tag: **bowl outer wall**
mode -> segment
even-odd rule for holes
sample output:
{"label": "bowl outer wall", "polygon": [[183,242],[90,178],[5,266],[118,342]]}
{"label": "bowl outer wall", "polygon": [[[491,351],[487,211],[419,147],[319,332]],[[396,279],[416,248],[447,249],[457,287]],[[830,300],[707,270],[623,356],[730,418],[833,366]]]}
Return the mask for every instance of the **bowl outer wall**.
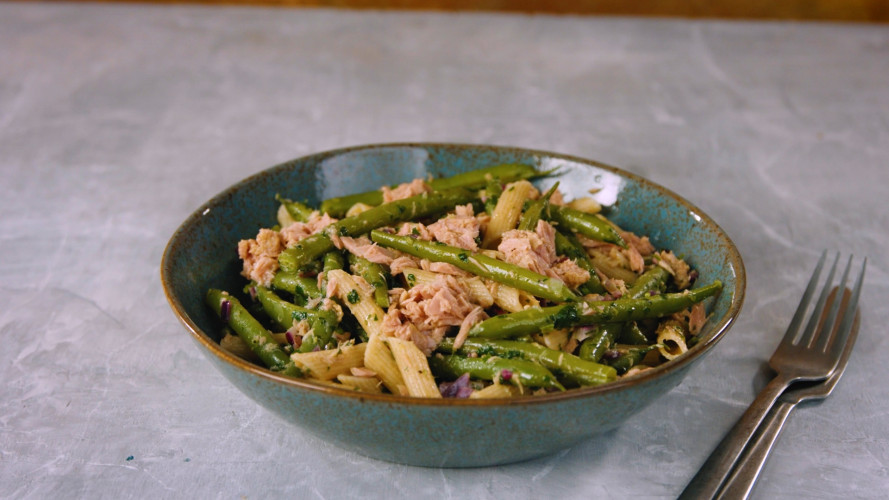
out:
{"label": "bowl outer wall", "polygon": [[[357,147],[321,153],[284,163],[252,176],[222,192],[192,214],[175,233],[164,255],[161,272],[165,292],[176,314],[211,361],[241,390],[264,406],[326,440],[365,455],[406,464],[436,466],[478,466],[511,462],[549,453],[614,427],[677,385],[690,367],[724,335],[741,309],[746,279],[741,258],[728,236],[704,213],[672,192],[629,173],[596,162],[546,152],[488,146],[433,144],[392,144]],[[710,305],[711,320],[701,336],[705,339],[676,361],[606,386],[511,401],[441,401],[355,394],[282,377],[231,356],[217,345],[220,326],[204,305],[203,296],[210,286],[235,291],[244,287],[236,252],[237,240],[254,236],[259,228],[274,224],[275,193],[315,204],[328,197],[352,193],[422,177],[451,175],[498,163],[526,163],[544,169],[559,168],[562,176],[536,181],[542,189],[558,180],[562,191],[572,197],[588,195],[588,189],[598,189],[594,196],[606,207],[607,216],[626,229],[648,236],[657,247],[672,249],[699,271],[701,284],[720,279],[726,288]]]}

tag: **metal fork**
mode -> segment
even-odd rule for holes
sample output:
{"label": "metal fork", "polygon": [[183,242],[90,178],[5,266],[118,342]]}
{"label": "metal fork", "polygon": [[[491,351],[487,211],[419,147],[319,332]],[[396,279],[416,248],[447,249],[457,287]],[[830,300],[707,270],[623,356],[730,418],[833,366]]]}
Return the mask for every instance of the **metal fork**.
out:
{"label": "metal fork", "polygon": [[[832,375],[822,382],[813,382],[798,388],[792,387],[781,395],[776,405],[768,414],[760,426],[755,436],[729,478],[724,484],[719,493],[718,499],[747,499],[791,411],[802,401],[823,399],[830,395],[841,377],[848,361],[857,336],[860,318],[860,314],[856,313],[851,331],[837,368]],[[849,301],[851,293],[847,288],[843,295],[842,301]],[[834,288],[828,302],[834,299],[838,289]]]}
{"label": "metal fork", "polygon": [[[794,382],[824,380],[832,374],[837,366],[851,330],[861,290],[866,263],[862,266],[848,302],[833,300],[828,306],[827,301],[836,272],[839,255],[835,257],[827,278],[804,331],[798,331],[807,314],[810,302],[816,290],[827,255],[826,250],[821,256],[787,331],[769,362],[776,375],[759,394],[750,406],[713,452],[682,493],[679,499],[710,499],[714,498],[757,428],[780,395]],[[851,256],[837,288],[845,289],[852,262]],[[841,302],[846,305],[840,310]]]}

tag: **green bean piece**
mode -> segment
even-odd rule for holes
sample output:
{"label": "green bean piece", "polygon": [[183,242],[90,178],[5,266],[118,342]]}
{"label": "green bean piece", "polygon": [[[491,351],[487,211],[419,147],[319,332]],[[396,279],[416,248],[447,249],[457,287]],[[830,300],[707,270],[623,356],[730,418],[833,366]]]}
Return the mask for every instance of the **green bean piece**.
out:
{"label": "green bean piece", "polygon": [[318,288],[316,278],[304,277],[298,274],[279,271],[274,277],[271,282],[271,286],[276,290],[286,292],[294,297],[294,302],[298,305],[304,306],[308,301],[323,297],[323,293]]}
{"label": "green bean piece", "polygon": [[301,370],[294,365],[288,354],[281,349],[273,337],[241,304],[235,297],[224,291],[216,289],[209,289],[206,296],[206,303],[224,322],[234,330],[237,334],[270,370],[289,376],[302,377]]}
{"label": "green bean piece", "polygon": [[374,292],[374,300],[380,307],[385,309],[389,307],[389,298],[388,294],[389,290],[385,270],[382,266],[350,253],[348,257],[349,263],[353,274],[361,275],[373,288]]}
{"label": "green bean piece", "polygon": [[541,275],[521,267],[461,248],[415,239],[408,236],[398,236],[377,230],[371,232],[371,239],[378,244],[404,252],[414,256],[437,262],[446,262],[466,271],[530,293],[537,297],[560,302],[578,300],[577,296],[560,280]]}
{"label": "green bean piece", "polygon": [[434,355],[429,358],[430,368],[435,375],[443,378],[454,379],[465,373],[469,373],[471,378],[494,381],[495,379],[515,385],[565,390],[564,386],[559,382],[554,374],[545,368],[531,361],[520,359],[490,358],[473,358],[456,355],[450,355],[442,356]]}
{"label": "green bean piece", "polygon": [[470,329],[468,336],[492,339],[499,339],[515,338],[519,336],[582,325],[596,325],[602,323],[621,323],[664,316],[681,311],[719,292],[722,287],[721,282],[716,281],[712,284],[693,290],[638,299],[620,299],[613,301],[587,302],[593,311],[586,314],[580,314],[577,304],[565,304],[543,308],[533,307],[518,312],[494,316],[477,324]]}
{"label": "green bean piece", "polygon": [[[659,266],[654,266],[643,273],[637,279],[622,298],[633,299],[642,299],[654,292],[663,292],[669,273],[663,268]],[[650,344],[649,340],[636,321],[632,321],[624,324],[618,337],[618,342],[626,344],[637,345]]]}
{"label": "green bean piece", "polygon": [[613,243],[625,248],[627,245],[619,233],[611,224],[595,215],[587,213],[566,207],[552,206],[550,212],[554,220],[563,227],[595,240]]}
{"label": "green bean piece", "polygon": [[499,178],[489,177],[485,187],[485,212],[490,215],[491,215],[503,191],[503,185]]}
{"label": "green bean piece", "polygon": [[263,312],[271,319],[275,326],[283,330],[287,330],[293,326],[294,321],[308,320],[316,317],[325,312],[321,310],[311,309],[299,306],[285,300],[266,287],[254,285],[257,299],[262,307]]}
{"label": "green bean piece", "polygon": [[660,266],[655,265],[647,270],[641,275],[636,280],[624,296],[625,297],[637,299],[641,298],[653,291],[659,292],[663,292],[667,280],[670,273]]}
{"label": "green bean piece", "polygon": [[720,292],[723,284],[717,280],[710,284],[696,289],[686,290],[682,292],[664,294],[637,299],[623,298],[612,301],[587,302],[594,309],[591,313],[580,315],[578,324],[583,325],[596,324],[606,322],[627,322],[664,316],[681,311],[703,300]]}
{"label": "green bean piece", "polygon": [[624,324],[618,337],[618,341],[623,344],[638,345],[646,345],[651,343],[636,321],[632,321]]}
{"label": "green bean piece", "polygon": [[[433,179],[428,183],[433,190],[438,191],[457,188],[480,189],[485,186],[488,177],[500,179],[500,182],[509,182],[521,179],[527,179],[537,177],[547,173],[537,171],[533,166],[518,164],[504,164],[484,168],[444,178]],[[367,192],[327,199],[321,203],[320,210],[334,217],[341,217],[356,203],[362,203],[373,206],[383,204],[383,197],[381,189]]]}
{"label": "green bean piece", "polygon": [[604,354],[612,345],[622,330],[623,323],[602,323],[595,326],[590,336],[582,341],[577,355],[582,359],[593,362],[599,362],[602,358]]}
{"label": "green bean piece", "polygon": [[428,216],[445,211],[457,205],[468,203],[476,199],[478,193],[461,188],[426,193],[380,205],[354,216],[345,218],[328,226],[320,232],[303,239],[294,246],[283,251],[279,256],[279,266],[285,271],[294,272],[304,265],[314,260],[334,247],[333,239],[339,236],[358,236],[380,227]]}
{"label": "green bean piece", "polygon": [[634,348],[619,356],[611,365],[616,371],[618,375],[623,375],[631,368],[637,365],[645,358],[646,354],[657,347],[657,345],[653,345],[642,348]]}
{"label": "green bean piece", "polygon": [[549,199],[558,187],[559,183],[557,181],[548,191],[539,198],[533,201],[524,212],[522,217],[516,229],[530,231],[534,231],[541,216],[549,208]]}
{"label": "green bean piece", "polygon": [[332,311],[324,309],[310,309],[294,305],[279,297],[266,287],[256,286],[256,295],[266,314],[280,328],[286,330],[293,326],[294,321],[308,320],[311,329],[311,333],[303,337],[299,352],[309,352],[317,346],[325,346],[330,339],[334,330],[338,324],[336,314]]}
{"label": "green bean piece", "polygon": [[337,318],[335,312],[328,310],[319,310],[317,315],[308,317],[308,320],[311,327],[311,332],[303,337],[302,342],[298,348],[298,352],[310,352],[317,349],[323,349],[327,347],[330,342],[337,325]]}
{"label": "green bean piece", "polygon": [[[562,379],[572,385],[589,386],[599,385],[616,379],[616,371],[610,366],[589,361],[565,352],[547,348],[536,343],[505,340],[486,340],[468,339],[456,353],[462,355],[474,353],[480,356],[491,355],[512,359],[518,357],[538,363],[556,374],[558,378]],[[453,338],[445,338],[439,345],[439,349],[445,352],[453,353]]]}
{"label": "green bean piece", "polygon": [[557,254],[563,255],[573,260],[582,268],[586,270],[590,273],[590,279],[584,284],[577,288],[583,294],[602,294],[607,292],[603,286],[594,266],[582,245],[573,235],[567,234],[557,230],[555,234],[555,242]]}
{"label": "green bean piece", "polygon": [[323,262],[322,271],[326,273],[332,270],[340,270],[345,268],[345,260],[341,252],[334,250],[324,254],[322,258]]}
{"label": "green bean piece", "polygon": [[281,197],[280,195],[276,195],[275,199],[284,206],[288,214],[295,220],[301,222],[306,222],[314,210],[306,205],[302,203]]}
{"label": "green bean piece", "polygon": [[578,307],[573,304],[564,304],[545,308],[537,307],[532,307],[518,312],[494,316],[478,323],[469,330],[468,337],[473,338],[496,339],[515,339],[524,335],[529,335],[551,330],[572,327],[578,320],[579,316]]}

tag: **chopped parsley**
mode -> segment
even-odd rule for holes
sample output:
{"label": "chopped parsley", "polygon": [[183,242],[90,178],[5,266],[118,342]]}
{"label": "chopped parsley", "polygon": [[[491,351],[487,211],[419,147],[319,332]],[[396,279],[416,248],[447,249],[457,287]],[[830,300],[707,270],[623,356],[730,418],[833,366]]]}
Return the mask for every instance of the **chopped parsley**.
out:
{"label": "chopped parsley", "polygon": [[347,295],[347,299],[350,304],[355,304],[359,302],[360,301],[360,297],[357,291],[353,289]]}

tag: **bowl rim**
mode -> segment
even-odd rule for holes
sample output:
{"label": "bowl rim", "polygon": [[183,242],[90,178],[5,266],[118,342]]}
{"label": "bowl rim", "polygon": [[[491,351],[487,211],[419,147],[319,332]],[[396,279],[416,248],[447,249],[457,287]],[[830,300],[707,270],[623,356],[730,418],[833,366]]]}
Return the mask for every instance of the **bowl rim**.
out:
{"label": "bowl rim", "polygon": [[[333,149],[302,156],[259,171],[226,188],[202,204],[177,227],[164,249],[160,269],[161,284],[169,305],[180,322],[197,342],[219,359],[247,375],[284,385],[294,389],[370,402],[428,407],[489,407],[534,405],[582,399],[596,395],[618,392],[631,387],[642,385],[683,369],[720,341],[735,322],[743,305],[746,288],[746,271],[739,251],[728,235],[712,218],[690,202],[669,189],[638,175],[601,162],[572,155],[519,147],[466,143],[430,142],[393,142],[365,144]],[[275,170],[286,169],[297,163],[328,158],[354,152],[384,148],[459,149],[463,148],[511,152],[540,157],[547,157],[600,168],[642,184],[677,202],[695,217],[699,222],[709,226],[727,243],[729,261],[735,271],[735,286],[729,307],[721,318],[713,318],[715,331],[708,339],[692,347],[680,357],[634,375],[597,386],[577,388],[533,396],[491,399],[421,398],[389,394],[374,394],[339,388],[281,375],[247,361],[225,350],[196,324],[189,316],[179,298],[173,293],[171,275],[171,258],[183,234],[193,225],[198,223],[207,210],[218,204],[255,179]]]}

